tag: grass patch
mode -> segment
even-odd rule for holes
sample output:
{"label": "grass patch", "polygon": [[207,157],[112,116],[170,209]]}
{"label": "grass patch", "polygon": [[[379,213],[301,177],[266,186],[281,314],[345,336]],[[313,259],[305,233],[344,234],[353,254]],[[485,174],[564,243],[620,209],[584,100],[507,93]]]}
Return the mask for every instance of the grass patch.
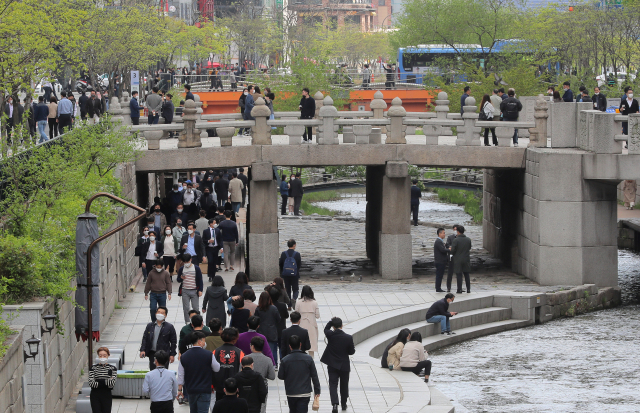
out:
{"label": "grass patch", "polygon": [[435,191],[438,195],[439,199],[446,202],[463,206],[466,213],[472,216],[473,222],[477,224],[482,223],[483,215],[481,206],[482,198],[477,196],[475,192],[456,189],[452,189],[436,188]]}
{"label": "grass patch", "polygon": [[311,215],[315,213],[321,215],[334,216],[337,212],[332,210],[316,206],[310,203],[303,198],[300,208],[303,210],[305,215]]}
{"label": "grass patch", "polygon": [[16,332],[10,329],[8,325],[3,322],[1,323],[0,324],[0,359],[2,359],[7,351],[7,347],[5,343],[8,337],[16,333]]}
{"label": "grass patch", "polygon": [[303,201],[311,202],[334,201],[340,199],[340,192],[333,190],[324,191],[305,193],[303,197]]}

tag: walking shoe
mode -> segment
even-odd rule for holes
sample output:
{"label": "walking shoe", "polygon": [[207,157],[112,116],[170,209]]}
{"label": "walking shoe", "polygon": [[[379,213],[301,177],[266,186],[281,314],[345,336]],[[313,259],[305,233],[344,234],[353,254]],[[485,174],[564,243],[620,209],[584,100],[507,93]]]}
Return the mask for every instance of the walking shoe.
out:
{"label": "walking shoe", "polygon": [[347,410],[347,406],[346,404],[342,404],[342,411],[346,411]]}
{"label": "walking shoe", "polygon": [[333,406],[332,413],[338,413],[338,404],[334,404]]}
{"label": "walking shoe", "polygon": [[455,335],[456,333],[452,331],[448,331],[447,334],[448,335]]}
{"label": "walking shoe", "polygon": [[445,333],[445,331],[442,331],[441,334],[444,335]]}

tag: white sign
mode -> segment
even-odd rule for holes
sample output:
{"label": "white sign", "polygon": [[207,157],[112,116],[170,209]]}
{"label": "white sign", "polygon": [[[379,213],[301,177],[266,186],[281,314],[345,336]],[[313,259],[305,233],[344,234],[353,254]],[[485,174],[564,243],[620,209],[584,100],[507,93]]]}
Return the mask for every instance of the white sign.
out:
{"label": "white sign", "polygon": [[131,72],[131,92],[136,91],[139,93],[139,88],[140,82],[139,75],[139,71],[135,70]]}

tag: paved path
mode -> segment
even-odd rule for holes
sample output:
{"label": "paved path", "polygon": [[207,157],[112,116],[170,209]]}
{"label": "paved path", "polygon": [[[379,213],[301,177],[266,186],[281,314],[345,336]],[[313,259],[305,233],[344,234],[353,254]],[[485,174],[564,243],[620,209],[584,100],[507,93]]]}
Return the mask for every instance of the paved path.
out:
{"label": "paved path", "polygon": [[[341,317],[346,324],[372,314],[412,305],[435,301],[443,295],[423,291],[428,287],[423,285],[410,291],[393,292],[389,289],[380,289],[376,292],[317,292],[316,297],[320,305],[321,317],[318,322],[320,332],[319,343],[319,354],[323,353],[325,346],[322,331],[324,324],[334,316]],[[150,321],[149,302],[143,299],[142,284],[138,284],[137,292],[127,294],[127,298],[120,303],[123,309],[116,309],[108,324],[102,333],[100,345],[124,346],[126,351],[126,363],[123,369],[148,369],[148,359],[139,359],[138,352],[144,326]],[[350,382],[349,411],[360,413],[384,413],[401,400],[401,390],[397,382],[388,371],[360,360],[356,357],[352,362],[352,372]],[[267,413],[288,412],[283,383],[277,379],[269,383],[269,394],[267,404]],[[113,413],[134,413],[149,412],[149,399],[114,399]],[[319,355],[315,355],[315,359],[320,378],[322,392],[321,402],[323,412],[330,407],[326,366],[319,362]],[[183,327],[182,305],[175,294],[168,303],[169,312],[167,320],[177,327]],[[226,286],[230,287],[235,274],[223,273]],[[176,412],[188,412],[188,407],[179,405],[175,402]],[[68,411],[73,411],[75,403],[71,401]],[[255,283],[254,288],[261,289],[263,283]],[[177,361],[169,367],[173,370],[177,370]],[[174,292],[178,286],[174,281]]]}

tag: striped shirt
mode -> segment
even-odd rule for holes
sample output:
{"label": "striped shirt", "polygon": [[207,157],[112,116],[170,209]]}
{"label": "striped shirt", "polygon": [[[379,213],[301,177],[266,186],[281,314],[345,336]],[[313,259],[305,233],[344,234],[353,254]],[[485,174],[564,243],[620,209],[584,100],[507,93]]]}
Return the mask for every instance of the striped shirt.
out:
{"label": "striped shirt", "polygon": [[115,366],[108,364],[95,364],[90,368],[89,375],[89,384],[91,388],[96,389],[113,389],[116,381],[117,375],[117,370]]}
{"label": "striped shirt", "polygon": [[194,290],[197,288],[196,281],[196,274],[195,265],[191,263],[191,266],[187,268],[186,264],[183,268],[182,274],[183,284],[183,289],[188,290]]}

